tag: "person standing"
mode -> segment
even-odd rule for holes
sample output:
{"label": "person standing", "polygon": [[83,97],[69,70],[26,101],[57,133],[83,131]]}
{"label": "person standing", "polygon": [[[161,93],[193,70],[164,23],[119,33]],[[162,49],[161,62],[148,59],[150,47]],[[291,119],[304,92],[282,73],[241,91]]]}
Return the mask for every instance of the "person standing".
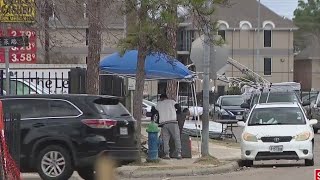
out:
{"label": "person standing", "polygon": [[170,148],[169,143],[171,137],[174,141],[177,155],[177,159],[182,159],[181,152],[181,147],[180,132],[177,120],[176,109],[175,107],[176,103],[174,100],[168,99],[167,95],[165,94],[161,94],[160,99],[156,106],[156,110],[158,111],[159,117],[159,125],[162,126],[161,132],[163,141],[164,151],[165,154],[164,159],[170,159]]}

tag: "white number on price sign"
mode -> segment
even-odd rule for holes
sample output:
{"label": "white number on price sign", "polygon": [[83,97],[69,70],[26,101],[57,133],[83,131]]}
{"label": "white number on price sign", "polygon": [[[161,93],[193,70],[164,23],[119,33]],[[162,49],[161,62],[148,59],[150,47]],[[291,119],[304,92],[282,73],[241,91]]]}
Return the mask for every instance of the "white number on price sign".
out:
{"label": "white number on price sign", "polygon": [[11,50],[16,51],[22,50],[26,50],[29,51],[33,49],[31,48],[35,48],[35,43],[33,42],[31,43],[29,43],[29,45],[25,47],[24,46],[20,47],[12,47]]}
{"label": "white number on price sign", "polygon": [[20,54],[20,57],[19,54],[12,54],[11,57],[11,61],[14,62],[32,62],[33,60],[34,58],[35,60],[35,54],[31,54],[30,53],[26,54]]}
{"label": "white number on price sign", "polygon": [[25,35],[29,37],[30,38],[33,36],[35,36],[35,32],[33,31],[25,31],[21,30],[17,32],[16,30],[12,30],[11,33],[12,36],[19,36],[17,35],[24,36]]}

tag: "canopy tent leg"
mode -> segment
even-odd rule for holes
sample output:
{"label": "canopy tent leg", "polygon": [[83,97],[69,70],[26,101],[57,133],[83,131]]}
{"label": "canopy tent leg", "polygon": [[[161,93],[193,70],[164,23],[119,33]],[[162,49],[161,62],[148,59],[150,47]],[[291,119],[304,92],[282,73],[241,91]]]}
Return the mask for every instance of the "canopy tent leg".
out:
{"label": "canopy tent leg", "polygon": [[176,97],[177,103],[179,100],[179,91],[180,85],[180,81],[178,81],[177,88]]}
{"label": "canopy tent leg", "polygon": [[[197,140],[198,152],[201,153],[200,147],[199,136],[200,134],[200,138],[202,141],[201,133],[201,129],[199,123],[199,118],[198,114],[197,101],[195,89],[194,82],[194,80],[191,84],[190,88],[191,88],[192,97],[193,101],[192,100],[193,106],[193,111],[195,114],[196,112],[198,117],[198,121],[196,118],[195,122],[196,130]],[[199,135],[198,132],[198,128],[199,130]],[[199,157],[201,156],[199,153]]]}

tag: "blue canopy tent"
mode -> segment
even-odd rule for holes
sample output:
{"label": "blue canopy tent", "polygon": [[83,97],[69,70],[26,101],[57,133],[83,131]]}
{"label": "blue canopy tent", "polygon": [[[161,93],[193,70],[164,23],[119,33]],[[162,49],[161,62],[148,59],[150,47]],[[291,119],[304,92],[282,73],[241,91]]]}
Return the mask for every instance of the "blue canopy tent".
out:
{"label": "blue canopy tent", "polygon": [[[145,67],[146,80],[170,80],[174,79],[180,81],[188,81],[193,83],[190,83],[192,95],[193,103],[193,107],[198,107],[197,103],[196,90],[195,86],[193,82],[196,77],[196,75],[191,71],[183,64],[177,60],[165,54],[161,53],[153,53],[146,56]],[[122,55],[117,52],[110,55],[104,58],[100,61],[100,65],[101,75],[114,75],[130,77],[134,78],[136,75],[138,55],[138,50],[131,50]],[[192,111],[197,112],[198,122],[200,119],[200,115],[197,108]],[[179,83],[178,85],[178,90],[179,92]],[[176,96],[178,97],[178,91]],[[198,129],[197,125],[195,129]],[[201,136],[201,129],[200,134]],[[198,146],[199,149],[199,143]]]}
{"label": "blue canopy tent", "polygon": [[[145,67],[146,79],[149,80],[169,79],[186,80],[192,80],[195,76],[187,67],[177,60],[165,54],[161,53],[152,53],[146,57]],[[136,73],[136,69],[138,56],[138,50],[127,51],[122,57],[119,53],[113,53],[113,54],[102,59],[100,63],[100,70],[107,73],[114,74],[121,76],[135,77]]]}

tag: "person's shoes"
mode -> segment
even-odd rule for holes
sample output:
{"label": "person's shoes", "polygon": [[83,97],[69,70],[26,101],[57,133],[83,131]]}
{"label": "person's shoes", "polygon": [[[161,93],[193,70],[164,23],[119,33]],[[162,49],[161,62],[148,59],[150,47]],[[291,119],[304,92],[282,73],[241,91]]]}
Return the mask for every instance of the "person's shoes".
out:
{"label": "person's shoes", "polygon": [[165,159],[170,159],[170,156],[168,155],[166,155],[162,158]]}
{"label": "person's shoes", "polygon": [[178,154],[177,156],[177,160],[178,158],[179,160],[183,158],[182,157],[181,154]]}

